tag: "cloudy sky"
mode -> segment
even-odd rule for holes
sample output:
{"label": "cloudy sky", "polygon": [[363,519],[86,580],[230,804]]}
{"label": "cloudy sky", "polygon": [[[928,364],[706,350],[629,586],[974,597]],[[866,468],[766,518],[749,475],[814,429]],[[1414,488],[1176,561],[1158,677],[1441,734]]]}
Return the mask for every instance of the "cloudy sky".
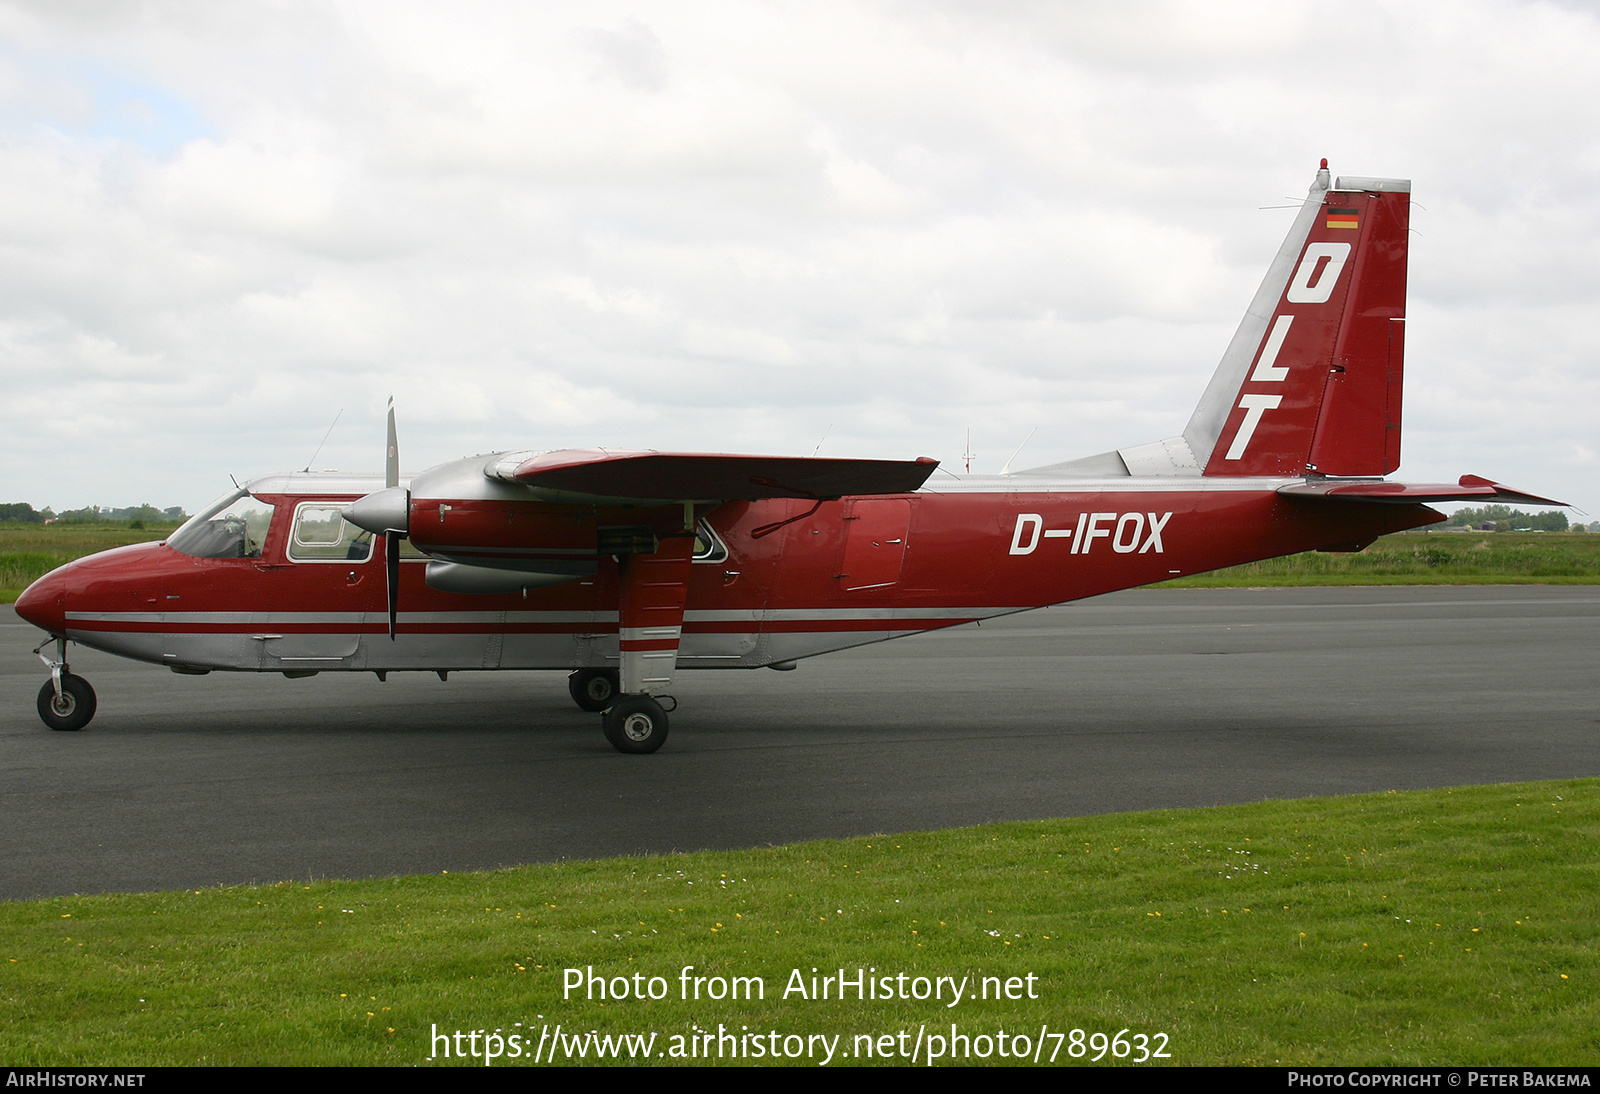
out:
{"label": "cloudy sky", "polygon": [[317,467],[379,467],[385,398],[396,395],[407,470],[490,449],[589,446],[940,458],[959,468],[970,428],[973,471],[995,472],[1036,426],[1019,468],[1179,433],[1324,155],[1337,173],[1414,179],[1403,478],[1431,482],[1478,473],[1600,510],[1600,5],[1515,1],[1271,2],[494,3],[0,0],[0,503],[201,506],[238,478],[304,466],[342,408]]}

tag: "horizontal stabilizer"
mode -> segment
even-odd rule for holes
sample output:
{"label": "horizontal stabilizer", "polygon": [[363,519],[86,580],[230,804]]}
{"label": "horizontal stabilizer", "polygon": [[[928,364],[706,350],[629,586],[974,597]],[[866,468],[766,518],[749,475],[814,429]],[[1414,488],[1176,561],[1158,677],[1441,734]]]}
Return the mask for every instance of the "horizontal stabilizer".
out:
{"label": "horizontal stabilizer", "polygon": [[637,504],[772,498],[829,499],[847,496],[908,493],[918,490],[939,464],[929,457],[900,461],[579,449],[517,455],[489,466],[489,474],[504,481],[518,483],[554,500],[596,499]]}
{"label": "horizontal stabilizer", "polygon": [[1402,504],[1416,504],[1475,501],[1510,502],[1546,506],[1564,506],[1568,504],[1514,490],[1478,476],[1463,475],[1457,484],[1409,484],[1376,480],[1368,481],[1322,480],[1280,487],[1276,493],[1286,496],[1328,500],[1342,500]]}

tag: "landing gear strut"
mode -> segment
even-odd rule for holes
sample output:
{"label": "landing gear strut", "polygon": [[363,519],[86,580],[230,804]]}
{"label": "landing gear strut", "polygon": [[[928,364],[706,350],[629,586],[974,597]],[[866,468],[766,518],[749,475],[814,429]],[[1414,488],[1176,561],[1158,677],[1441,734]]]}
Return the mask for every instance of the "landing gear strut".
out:
{"label": "landing gear strut", "polygon": [[[66,658],[66,638],[53,637],[33,650],[51,670],[51,677],[40,689],[37,700],[37,708],[41,718],[48,728],[59,731],[79,731],[90,722],[96,712],[97,702],[95,692],[86,680],[70,673]],[[41,651],[53,642],[56,647],[56,657],[48,657]]]}
{"label": "landing gear strut", "polygon": [[671,686],[681,642],[694,542],[694,502],[685,502],[682,531],[652,532],[654,551],[618,555],[619,583],[618,673],[615,679],[616,696],[602,715],[602,727],[608,741],[620,752],[632,754],[654,753],[663,745],[668,733],[668,712],[677,709],[676,700],[664,693]]}
{"label": "landing gear strut", "polygon": [[594,713],[603,712],[612,706],[620,691],[619,672],[614,669],[581,669],[573,672],[568,677],[569,691],[575,703],[583,710]]}

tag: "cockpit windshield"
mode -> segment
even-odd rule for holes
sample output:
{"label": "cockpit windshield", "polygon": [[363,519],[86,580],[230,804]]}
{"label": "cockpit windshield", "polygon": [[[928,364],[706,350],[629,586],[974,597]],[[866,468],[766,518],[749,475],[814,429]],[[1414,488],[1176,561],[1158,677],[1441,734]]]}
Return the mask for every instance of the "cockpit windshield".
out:
{"label": "cockpit windshield", "polygon": [[167,541],[168,546],[182,553],[199,558],[260,558],[273,512],[273,506],[239,490],[226,495],[181,526]]}

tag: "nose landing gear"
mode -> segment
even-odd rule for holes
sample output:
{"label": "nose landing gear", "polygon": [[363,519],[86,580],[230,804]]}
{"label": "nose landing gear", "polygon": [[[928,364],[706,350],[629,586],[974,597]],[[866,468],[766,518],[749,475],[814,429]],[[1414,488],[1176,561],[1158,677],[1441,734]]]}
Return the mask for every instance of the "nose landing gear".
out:
{"label": "nose landing gear", "polygon": [[97,701],[95,693],[87,681],[80,677],[63,672],[58,678],[46,682],[39,691],[37,704],[40,717],[48,728],[59,731],[77,731],[87,725],[96,713]]}
{"label": "nose landing gear", "polygon": [[[97,699],[93,689],[86,680],[70,673],[66,658],[66,638],[54,636],[33,650],[50,669],[51,677],[38,692],[37,707],[42,720],[49,729],[60,731],[79,731],[92,720],[97,708]],[[53,642],[56,646],[56,658],[48,657],[41,651]]]}

